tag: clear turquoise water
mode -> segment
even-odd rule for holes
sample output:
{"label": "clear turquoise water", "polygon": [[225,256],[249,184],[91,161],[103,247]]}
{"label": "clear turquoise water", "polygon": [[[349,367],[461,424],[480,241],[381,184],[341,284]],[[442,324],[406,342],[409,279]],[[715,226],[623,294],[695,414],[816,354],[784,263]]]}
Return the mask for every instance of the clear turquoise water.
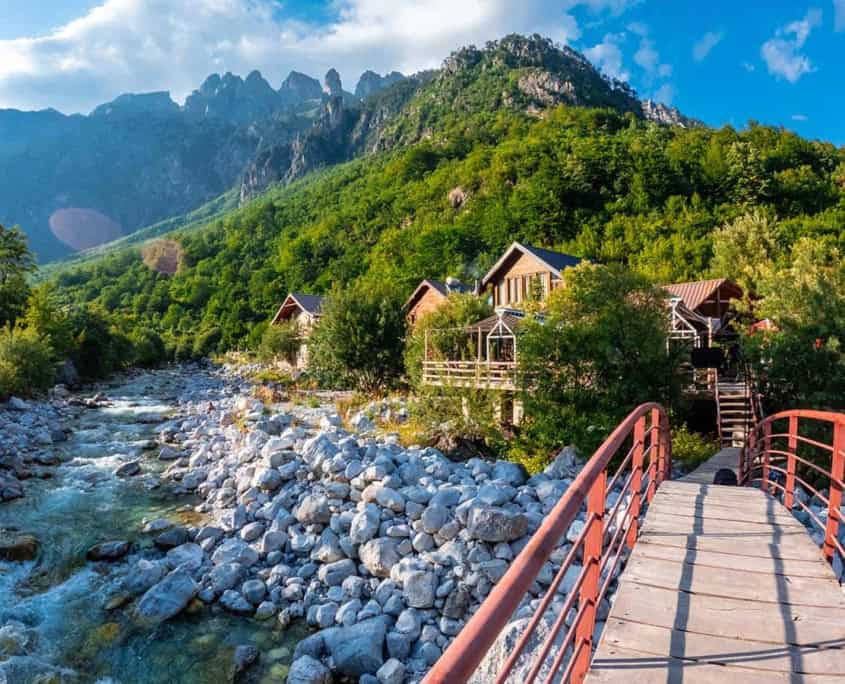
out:
{"label": "clear turquoise water", "polygon": [[275,621],[260,623],[197,605],[195,609],[153,629],[139,629],[131,620],[129,606],[109,611],[105,607],[129,567],[126,563],[94,564],[85,562],[85,553],[94,543],[114,539],[130,539],[142,549],[150,548],[150,539],[140,533],[142,520],[163,516],[197,522],[195,515],[185,509],[193,501],[170,494],[166,488],[148,489],[145,478],[118,479],[111,474],[121,461],[117,454],[140,456],[146,472],[162,468],[151,452],[142,452],[143,443],[155,434],[156,425],[138,423],[139,414],[169,413],[184,380],[176,371],[163,370],[114,385],[106,390],[113,407],[85,411],[73,425],[74,435],[61,449],[69,461],[56,469],[53,479],[26,481],[26,497],[0,506],[0,527],[36,535],[41,545],[40,557],[32,563],[0,563],[0,624],[13,617],[38,630],[37,658],[78,672],[78,681],[163,684],[173,683],[200,684],[231,681],[232,654],[238,644],[253,644],[261,649],[261,660],[239,682],[284,682],[293,648],[304,633],[303,628],[279,629]]}

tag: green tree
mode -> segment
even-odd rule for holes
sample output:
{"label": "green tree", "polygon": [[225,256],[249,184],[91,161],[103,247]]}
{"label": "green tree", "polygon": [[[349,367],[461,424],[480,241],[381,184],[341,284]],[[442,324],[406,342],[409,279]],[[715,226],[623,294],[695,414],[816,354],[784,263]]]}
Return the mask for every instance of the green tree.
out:
{"label": "green tree", "polygon": [[58,301],[55,284],[49,283],[43,283],[32,289],[27,304],[26,312],[22,320],[24,326],[37,332],[48,339],[57,359],[65,358],[72,350],[74,346],[73,332],[70,319]]}
{"label": "green tree", "polygon": [[13,395],[29,396],[37,392],[48,389],[56,378],[52,360],[53,352],[48,339],[33,329],[8,326],[0,329],[0,399]]}
{"label": "green tree", "polygon": [[778,222],[764,211],[757,209],[742,215],[715,231],[712,237],[713,253],[710,270],[713,277],[724,277],[735,281],[743,290],[746,303],[758,292],[764,275],[769,272],[782,251],[778,233]]}
{"label": "green tree", "polygon": [[262,336],[258,351],[261,358],[266,361],[283,360],[292,366],[296,365],[298,355],[303,343],[302,333],[296,320],[292,320],[277,324],[268,326]]}
{"label": "green tree", "polygon": [[527,320],[518,338],[519,381],[527,419],[520,440],[523,446],[535,450],[550,450],[572,441],[587,452],[593,449],[616,423],[638,404],[648,401],[659,401],[671,407],[677,398],[676,359],[666,352],[666,302],[663,293],[639,275],[619,265],[603,266],[583,264],[565,272],[565,286],[550,294],[546,315]]}
{"label": "green tree", "polygon": [[29,294],[29,287],[27,283],[27,276],[36,269],[34,258],[28,247],[26,237],[18,227],[6,228],[0,224],[0,326],[15,322],[19,316],[23,314]]}
{"label": "green tree", "polygon": [[309,368],[318,376],[331,381],[351,384],[355,389],[366,392],[379,392],[397,383],[402,373],[402,358],[405,323],[402,301],[395,290],[385,285],[375,285],[359,281],[345,290],[334,289],[324,303],[320,320],[309,338]]}

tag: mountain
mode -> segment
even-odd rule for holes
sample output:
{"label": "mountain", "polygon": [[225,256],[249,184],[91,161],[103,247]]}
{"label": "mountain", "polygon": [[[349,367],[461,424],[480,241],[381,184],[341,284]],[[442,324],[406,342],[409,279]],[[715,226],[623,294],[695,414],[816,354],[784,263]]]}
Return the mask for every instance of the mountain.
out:
{"label": "mountain", "polygon": [[315,120],[285,144],[267,139],[238,189],[193,214],[152,227],[146,235],[160,237],[166,230],[168,245],[179,244],[182,267],[171,275],[149,269],[136,246],[106,251],[83,263],[59,266],[50,274],[67,304],[94,302],[115,315],[117,327],[134,336],[160,334],[171,357],[181,358],[255,344],[287,291],[322,293],[357,280],[408,295],[421,279],[453,276],[469,281],[479,278],[513,240],[555,249],[600,263],[625,263],[659,284],[728,275],[709,273],[715,230],[754,209],[772,217],[782,250],[806,236],[845,250],[845,150],[826,142],[806,140],[786,130],[753,123],[743,130],[700,126],[668,108],[639,101],[628,87],[604,79],[578,54],[537,37],[510,36],[480,48],[462,49],[445,60],[443,68],[404,79],[351,106],[339,94],[324,101]]}
{"label": "mountain", "polygon": [[455,119],[479,112],[516,111],[535,118],[558,106],[603,107],[669,125],[696,125],[675,109],[640,100],[626,84],[607,79],[578,52],[541,37],[511,35],[480,48],[468,47],[451,54],[440,69],[407,77],[395,71],[381,76],[370,70],[362,74],[353,93],[344,89],[338,71],[330,68],[321,82],[293,70],[277,90],[255,70],[244,79],[231,73],[210,75],[179,107],[166,92],[126,94],[98,107],[88,116],[66,116],[54,111],[34,112],[0,111],[0,223],[21,224],[41,262],[132,234],[139,229],[187,213],[232,189],[243,203],[277,183],[288,184],[316,170],[422,141]]}
{"label": "mountain", "polygon": [[[276,90],[255,70],[244,79],[231,73],[210,75],[181,107],[165,92],[125,94],[95,108],[88,116],[67,116],[54,110],[31,112],[0,110],[0,224],[21,226],[29,237],[30,245],[42,262],[126,236],[144,227],[186,213],[238,186],[246,169],[267,147],[291,144],[299,134],[320,123],[324,106],[331,98],[316,79],[293,71]],[[326,82],[337,88],[347,106],[353,106],[359,99],[342,89],[337,71],[331,70]]]}

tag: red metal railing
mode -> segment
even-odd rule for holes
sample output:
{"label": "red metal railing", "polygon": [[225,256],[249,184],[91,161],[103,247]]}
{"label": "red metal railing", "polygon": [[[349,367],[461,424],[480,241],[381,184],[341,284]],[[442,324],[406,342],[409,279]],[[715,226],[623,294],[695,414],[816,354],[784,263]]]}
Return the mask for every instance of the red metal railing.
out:
{"label": "red metal railing", "polygon": [[[830,563],[836,550],[845,561],[845,550],[838,538],[839,523],[844,519],[841,510],[845,472],[845,414],[810,410],[791,410],[772,415],[760,421],[750,435],[746,446],[741,453],[739,483],[749,485],[756,482],[764,490],[779,497],[790,512],[796,505],[806,512],[815,525],[824,531],[823,554]],[[827,518],[824,522],[809,505],[795,495],[797,484],[827,507]],[[826,432],[830,437],[829,443],[800,434],[799,428],[805,426]],[[828,485],[828,496],[816,484],[820,481]]]}
{"label": "red metal railing", "polygon": [[[613,432],[590,459],[472,618],[427,675],[423,684],[461,684],[471,677],[534,583],[541,569],[586,503],[584,526],[505,663],[498,670],[495,681],[499,684],[506,682],[518,664],[524,676],[520,676],[520,684],[533,684],[542,671],[545,681],[580,683],[588,670],[593,648],[593,636],[598,608],[612,583],[617,569],[636,541],[643,508],[643,497],[650,502],[659,484],[669,476],[671,463],[671,440],[666,412],[659,404],[649,403],[636,408]],[[560,585],[580,552],[583,568],[558,613],[548,618],[554,620],[543,643],[529,648],[529,642],[549,609]],[[607,474],[610,465],[630,443],[629,448],[610,479]],[[561,641],[559,636],[573,608],[576,614]],[[608,507],[608,495],[615,492],[617,498]]]}

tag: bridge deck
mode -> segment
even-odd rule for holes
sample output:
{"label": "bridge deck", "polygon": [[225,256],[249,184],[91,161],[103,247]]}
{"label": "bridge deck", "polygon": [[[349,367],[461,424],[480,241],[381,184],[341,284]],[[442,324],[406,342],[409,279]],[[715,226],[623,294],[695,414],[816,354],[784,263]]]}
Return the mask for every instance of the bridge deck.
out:
{"label": "bridge deck", "polygon": [[708,485],[717,467],[731,466],[730,456],[720,452],[711,465],[681,481],[662,483],[647,513],[641,534],[627,566],[586,682],[590,684],[638,683],[709,684],[804,682],[845,684],[845,594],[803,526],[776,501],[758,489]]}

